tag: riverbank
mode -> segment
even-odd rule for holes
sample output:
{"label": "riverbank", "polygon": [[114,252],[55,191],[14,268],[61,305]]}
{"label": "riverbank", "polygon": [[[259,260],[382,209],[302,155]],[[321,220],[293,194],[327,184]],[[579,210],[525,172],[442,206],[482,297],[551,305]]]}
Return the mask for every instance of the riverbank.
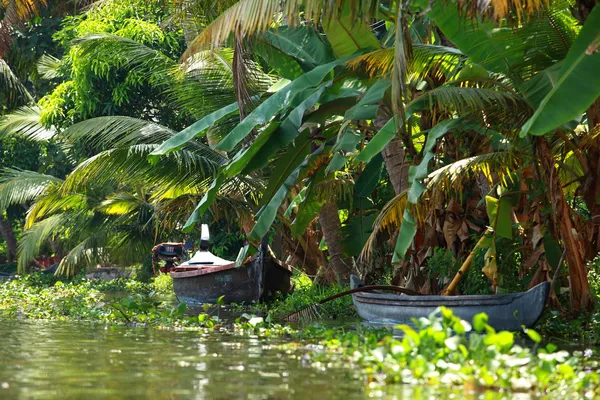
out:
{"label": "riverbank", "polygon": [[[573,352],[559,351],[556,346],[542,343],[542,338],[536,331],[525,331],[532,347],[524,346],[517,333],[496,332],[486,324],[486,315],[480,315],[473,321],[461,321],[448,310],[441,310],[439,314],[416,322],[416,329],[405,325],[397,327],[403,334],[402,338],[393,337],[389,331],[373,329],[354,324],[333,328],[316,324],[305,326],[282,325],[275,322],[273,311],[286,312],[293,308],[282,300],[274,305],[272,312],[260,317],[247,313],[232,321],[225,322],[207,308],[197,315],[188,315],[185,305],[167,306],[157,299],[156,293],[168,287],[168,282],[145,284],[129,280],[121,280],[112,282],[81,280],[74,282],[51,281],[37,276],[27,276],[0,285],[0,317],[4,319],[76,321],[94,321],[107,325],[145,326],[159,329],[197,331],[205,335],[248,336],[268,342],[277,338],[276,345],[284,352],[302,352],[304,365],[317,369],[330,368],[348,368],[373,385],[405,384],[460,388],[475,392],[491,389],[509,392],[524,392],[540,395],[567,393],[590,396],[600,396],[600,377],[593,351]],[[309,301],[309,293],[299,290],[297,297]],[[117,291],[126,295],[111,299],[109,295]]]}

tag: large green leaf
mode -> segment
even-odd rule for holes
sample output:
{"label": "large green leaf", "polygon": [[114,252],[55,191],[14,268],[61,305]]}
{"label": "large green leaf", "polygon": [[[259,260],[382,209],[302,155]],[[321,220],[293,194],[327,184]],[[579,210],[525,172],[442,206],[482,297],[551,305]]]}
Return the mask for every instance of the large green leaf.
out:
{"label": "large green leaf", "polygon": [[[451,119],[442,121],[430,130],[423,150],[424,154],[421,163],[417,166],[412,166],[409,170],[409,180],[411,184],[408,195],[408,203],[417,204],[426,187],[423,181],[428,175],[429,163],[434,157],[433,150],[437,141],[449,131],[462,123],[462,119]],[[393,257],[393,262],[397,262],[404,257],[416,233],[417,225],[415,220],[407,207],[404,212],[399,233],[395,247]]]}
{"label": "large green leaf", "polygon": [[259,212],[257,221],[249,235],[249,240],[261,240],[266,234],[275,220],[278,211],[283,201],[287,196],[291,188],[295,186],[301,175],[301,171],[308,168],[311,164],[311,160],[319,156],[323,151],[326,146],[321,146],[306,159],[290,174],[288,175],[283,184],[278,189],[276,193],[271,197],[269,201]]}
{"label": "large green leaf", "polygon": [[337,66],[347,61],[351,57],[346,57],[317,67],[291,82],[262,103],[257,107],[228,134],[215,148],[225,151],[230,151],[250,133],[257,125],[261,125],[266,123],[279,112],[284,109],[288,108],[295,94],[301,91],[318,86],[327,75]]}
{"label": "large green leaf", "polygon": [[515,40],[511,28],[498,28],[492,20],[484,21],[473,19],[464,13],[460,16],[457,5],[440,0],[436,0],[427,14],[436,24],[443,33],[451,42],[474,62],[491,71],[501,73],[510,73],[513,65],[522,61],[524,52],[523,45]]}
{"label": "large green leaf", "polygon": [[264,59],[267,64],[276,71],[279,76],[289,80],[293,80],[301,76],[304,72],[297,60],[281,51],[281,50],[270,45],[269,43],[259,41],[253,45],[254,52]]}
{"label": "large green leaf", "polygon": [[562,62],[558,62],[552,66],[534,76],[534,77],[522,85],[520,86],[520,90],[530,106],[534,109],[538,108],[546,96],[554,87],[559,79],[560,71],[562,67]]}
{"label": "large green leaf", "polygon": [[391,85],[391,80],[387,79],[380,79],[367,90],[365,94],[357,104],[346,112],[345,117],[346,120],[358,120],[375,119],[379,106],[377,102],[382,99],[386,91]]}
{"label": "large green leaf", "polygon": [[343,238],[343,246],[344,252],[347,256],[354,257],[358,256],[361,252],[366,242],[373,231],[373,224],[377,218],[378,212],[368,211],[352,215],[344,224],[341,229],[341,233]]}
{"label": "large green leaf", "polygon": [[462,119],[449,119],[441,122],[432,128],[427,136],[427,140],[423,149],[423,158],[420,165],[410,167],[410,176],[412,179],[412,183],[408,195],[408,201],[415,205],[426,188],[422,181],[426,178],[429,172],[429,163],[435,156],[433,150],[437,141],[452,129],[462,123]]}
{"label": "large green leaf", "polygon": [[520,133],[522,137],[528,134],[537,135],[542,135],[552,131],[559,126],[580,116],[600,95],[600,7],[595,7],[589,15],[579,35],[573,44],[562,64],[558,80],[555,85],[542,101],[534,114],[523,127]]}
{"label": "large green leaf", "polygon": [[524,23],[516,27],[510,27],[505,24],[499,25],[491,19],[485,20],[471,18],[468,12],[459,12],[459,6],[440,0],[436,0],[427,15],[432,18],[446,37],[475,63],[490,71],[509,75],[517,86],[537,73],[564,59],[577,34],[577,22],[573,17],[568,3],[556,2],[542,8]]}
{"label": "large green leaf", "polygon": [[501,197],[499,200],[490,196],[486,196],[486,208],[490,224],[496,236],[512,239],[512,205],[510,199],[507,197]]}
{"label": "large green leaf", "polygon": [[368,162],[379,153],[384,150],[388,143],[393,140],[396,134],[396,127],[394,119],[395,118],[391,118],[377,133],[369,142],[356,158],[356,161],[363,162]]}
{"label": "large green leaf", "polygon": [[182,147],[186,143],[202,133],[221,119],[238,112],[238,104],[236,102],[214,112],[206,116],[178,133],[164,142],[148,156],[149,161],[154,162],[158,161],[161,155],[174,151]]}
{"label": "large green leaf", "polygon": [[291,225],[291,232],[294,237],[297,237],[301,235],[305,232],[308,225],[314,220],[324,203],[325,202],[318,198],[316,187],[319,183],[323,181],[325,177],[324,167],[321,167],[313,176],[306,189],[303,200],[298,205],[298,209],[295,218]]}
{"label": "large green leaf", "polygon": [[562,251],[559,244],[557,240],[556,240],[550,235],[545,235],[543,241],[545,253],[545,257],[548,262],[553,269],[558,269]]}
{"label": "large green leaf", "polygon": [[255,158],[260,151],[264,146],[272,137],[279,127],[280,125],[280,121],[273,121],[262,131],[259,134],[254,140],[251,145],[246,148],[239,151],[226,166],[224,166],[222,170],[225,175],[230,178],[242,172],[253,158]]}
{"label": "large green leaf", "polygon": [[295,28],[285,27],[281,27],[276,30],[267,31],[263,33],[260,40],[268,44],[274,48],[300,61],[305,65],[313,67],[333,61],[334,57],[328,44],[320,37],[318,32],[312,26],[304,26]]}
{"label": "large green leaf", "polygon": [[392,259],[392,263],[398,263],[402,259],[403,259],[414,238],[416,234],[417,228],[417,224],[415,220],[412,216],[408,209],[405,209],[403,216]]}
{"label": "large green leaf", "polygon": [[243,173],[249,173],[266,165],[274,154],[289,145],[299,134],[298,130],[302,124],[305,112],[310,109],[315,105],[326,88],[328,84],[324,84],[315,90],[313,89],[299,93],[292,104],[295,107],[282,122],[277,132],[269,138],[269,139],[252,160],[248,164]]}
{"label": "large green leaf", "polygon": [[382,155],[379,153],[369,162],[355,183],[354,190],[355,195],[359,197],[366,197],[371,194],[379,182],[384,164]]}
{"label": "large green leaf", "polygon": [[203,197],[194,210],[186,222],[182,230],[185,232],[189,232],[193,230],[195,224],[199,221],[201,217],[207,210],[214,201],[221,187],[226,180],[225,174],[219,173],[213,181],[207,192]]}
{"label": "large green leaf", "polygon": [[370,27],[360,19],[351,17],[350,9],[346,1],[345,10],[338,16],[334,16],[324,23],[324,30],[336,56],[339,57],[345,57],[355,53],[361,49],[377,49],[381,47],[379,41],[372,32]]}
{"label": "large green leaf", "polygon": [[329,174],[340,169],[344,166],[347,161],[347,154],[355,151],[358,144],[362,140],[363,136],[354,133],[350,130],[346,130],[339,138],[332,150],[334,154],[326,170],[326,174]]}
{"label": "large green leaf", "polygon": [[310,153],[311,141],[308,136],[308,130],[305,130],[294,143],[288,146],[287,150],[278,160],[275,164],[266,189],[264,190],[261,205],[266,204],[281,186],[287,178],[305,159]]}

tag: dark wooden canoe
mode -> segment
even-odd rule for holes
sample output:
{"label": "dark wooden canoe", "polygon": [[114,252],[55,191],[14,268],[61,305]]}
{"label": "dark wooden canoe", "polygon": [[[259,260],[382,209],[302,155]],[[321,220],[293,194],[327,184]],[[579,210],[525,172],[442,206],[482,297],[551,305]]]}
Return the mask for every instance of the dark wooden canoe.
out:
{"label": "dark wooden canoe", "polygon": [[171,273],[175,293],[180,302],[191,304],[206,303],[215,303],[219,297],[224,296],[223,301],[227,303],[248,303],[269,298],[278,291],[284,294],[288,293],[290,289],[290,283],[291,271],[279,261],[261,251],[252,259],[241,267],[236,268],[235,261],[229,264],[216,266],[206,265],[195,265],[182,266]]}
{"label": "dark wooden canoe", "polygon": [[[550,282],[544,282],[525,292],[511,294],[493,295],[437,296],[414,296],[391,294],[376,292],[360,292],[352,294],[354,304],[359,315],[365,320],[376,324],[395,325],[401,323],[410,323],[412,318],[427,317],[439,307],[444,306],[452,310],[454,314],[464,320],[471,322],[476,314],[483,312],[489,316],[488,324],[498,330],[520,331],[523,326],[530,328],[537,322],[545,306],[550,287]],[[363,283],[355,276],[351,276],[351,288],[360,287]]]}

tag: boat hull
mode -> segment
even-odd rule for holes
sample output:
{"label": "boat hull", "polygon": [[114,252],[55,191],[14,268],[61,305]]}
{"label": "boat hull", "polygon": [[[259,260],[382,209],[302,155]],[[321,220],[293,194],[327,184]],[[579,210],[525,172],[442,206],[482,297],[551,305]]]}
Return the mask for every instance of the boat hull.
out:
{"label": "boat hull", "polygon": [[179,272],[171,272],[174,291],[179,301],[190,304],[209,303],[215,303],[222,295],[224,304],[235,303],[248,303],[267,298],[277,291],[287,294],[290,288],[291,271],[270,259],[263,260],[262,255],[258,255],[255,259],[241,267],[236,268],[234,263],[222,266],[201,268]]}
{"label": "boat hull", "polygon": [[[451,309],[455,315],[466,321],[472,322],[474,316],[482,312],[488,314],[488,324],[497,330],[520,331],[523,326],[530,328],[537,322],[543,312],[550,287],[550,282],[544,282],[525,292],[520,293],[497,295],[447,296],[413,296],[367,292],[353,293],[353,302],[360,317],[367,321],[377,324],[394,325],[402,323],[410,323],[412,318],[427,317],[441,306]],[[355,280],[353,286],[358,287]]]}

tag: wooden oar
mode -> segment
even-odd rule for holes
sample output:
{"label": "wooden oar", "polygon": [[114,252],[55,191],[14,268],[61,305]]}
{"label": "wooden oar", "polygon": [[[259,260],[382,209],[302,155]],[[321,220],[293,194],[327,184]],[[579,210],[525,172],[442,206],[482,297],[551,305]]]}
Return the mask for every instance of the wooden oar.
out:
{"label": "wooden oar", "polygon": [[366,292],[376,290],[387,290],[410,295],[417,296],[421,295],[420,293],[404,288],[398,286],[384,285],[368,285],[344,291],[328,297],[318,302],[303,308],[283,318],[284,321],[292,321],[309,320],[320,317],[318,310],[318,307],[323,304],[338,298],[358,292]]}

